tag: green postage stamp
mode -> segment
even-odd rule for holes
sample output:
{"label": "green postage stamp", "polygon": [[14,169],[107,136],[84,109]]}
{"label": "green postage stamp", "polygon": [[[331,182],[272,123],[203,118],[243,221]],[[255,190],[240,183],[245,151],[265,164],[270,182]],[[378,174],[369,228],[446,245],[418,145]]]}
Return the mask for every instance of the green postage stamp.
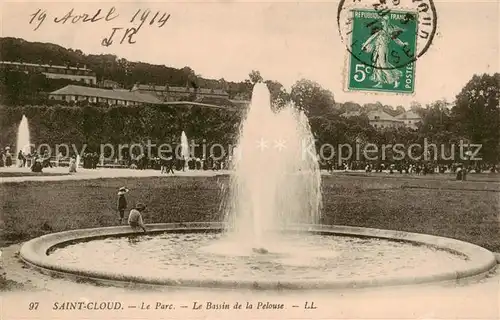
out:
{"label": "green postage stamp", "polygon": [[416,87],[415,79],[417,59],[421,58],[428,50],[432,44],[437,28],[437,15],[435,6],[432,0],[340,0],[337,12],[337,21],[341,40],[347,46],[348,55],[344,77],[344,87],[348,91],[383,92],[399,94],[414,94]]}
{"label": "green postage stamp", "polygon": [[359,90],[380,91],[400,93],[413,93],[415,88],[415,58],[417,39],[417,30],[418,20],[415,12],[392,11],[383,15],[375,10],[352,10],[352,29],[350,41],[351,53],[348,65],[348,90]]}

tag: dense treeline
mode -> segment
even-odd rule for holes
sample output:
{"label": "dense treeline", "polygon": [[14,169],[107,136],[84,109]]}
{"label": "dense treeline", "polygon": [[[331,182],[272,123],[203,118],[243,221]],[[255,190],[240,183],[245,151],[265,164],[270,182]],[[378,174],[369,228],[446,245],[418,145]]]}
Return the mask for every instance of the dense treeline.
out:
{"label": "dense treeline", "polygon": [[159,145],[164,143],[175,145],[179,143],[181,131],[185,131],[189,139],[193,139],[198,143],[202,143],[204,139],[208,146],[217,143],[225,145],[233,143],[241,113],[228,110],[195,106],[153,106],[131,107],[118,106],[106,108],[94,106],[79,107],[61,106],[24,106],[20,107],[2,106],[0,110],[0,127],[2,131],[0,137],[0,146],[12,145],[16,140],[17,128],[23,114],[28,118],[32,143],[36,145],[47,144],[52,148],[57,144],[75,145],[80,151],[84,143],[88,151],[99,151],[100,144],[113,144],[115,147],[120,144],[145,143],[149,142]]}

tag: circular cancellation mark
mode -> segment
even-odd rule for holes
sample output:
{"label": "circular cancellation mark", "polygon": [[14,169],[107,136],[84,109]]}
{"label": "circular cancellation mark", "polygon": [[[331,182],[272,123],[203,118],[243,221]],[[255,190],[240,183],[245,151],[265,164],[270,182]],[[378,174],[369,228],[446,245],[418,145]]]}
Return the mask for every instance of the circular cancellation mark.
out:
{"label": "circular cancellation mark", "polygon": [[436,32],[437,16],[433,0],[341,0],[338,8],[337,19],[339,31],[342,40],[346,45],[348,50],[354,59],[367,66],[378,69],[399,69],[415,61],[425,53],[431,45]]}

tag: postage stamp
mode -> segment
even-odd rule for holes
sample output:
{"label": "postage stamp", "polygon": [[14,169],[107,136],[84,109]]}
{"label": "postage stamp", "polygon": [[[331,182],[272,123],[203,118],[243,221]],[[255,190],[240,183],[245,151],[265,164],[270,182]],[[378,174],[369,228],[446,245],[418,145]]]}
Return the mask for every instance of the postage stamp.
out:
{"label": "postage stamp", "polygon": [[351,47],[356,55],[350,55],[348,86],[352,90],[374,90],[413,93],[415,73],[414,62],[409,62],[416,48],[417,25],[414,12],[393,12],[381,18],[375,10],[355,10],[353,14],[353,30],[351,40]]}
{"label": "postage stamp", "polygon": [[352,91],[364,91],[389,92],[403,94],[412,94],[415,90],[415,78],[416,60],[425,53],[432,42],[436,28],[436,17],[433,2],[418,1],[416,6],[409,2],[404,7],[399,0],[394,0],[390,3],[381,0],[379,1],[355,1],[354,4],[342,2],[339,6],[338,20],[340,33],[349,53],[346,75],[346,89]]}

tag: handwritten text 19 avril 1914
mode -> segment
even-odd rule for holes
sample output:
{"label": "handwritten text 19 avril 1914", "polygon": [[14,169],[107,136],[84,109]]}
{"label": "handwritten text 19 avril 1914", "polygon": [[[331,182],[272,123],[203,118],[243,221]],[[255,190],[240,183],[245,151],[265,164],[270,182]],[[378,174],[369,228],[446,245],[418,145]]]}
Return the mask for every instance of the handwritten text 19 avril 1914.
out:
{"label": "handwritten text 19 avril 1914", "polygon": [[[133,44],[137,42],[133,39],[145,24],[157,27],[162,28],[170,18],[170,14],[158,11],[154,12],[148,9],[138,9],[128,22],[133,25],[129,27],[113,27],[109,36],[102,39],[101,42],[102,45],[108,47],[113,44],[115,39],[120,40],[116,43],[122,44],[124,43]],[[29,25],[35,24],[34,31],[38,30],[48,18],[52,22],[59,25],[72,24],[80,24],[102,22],[109,22],[118,18],[119,14],[114,6],[107,10],[99,9],[91,13],[76,13],[74,7],[63,16],[51,18],[46,10],[40,9],[30,15]]]}

